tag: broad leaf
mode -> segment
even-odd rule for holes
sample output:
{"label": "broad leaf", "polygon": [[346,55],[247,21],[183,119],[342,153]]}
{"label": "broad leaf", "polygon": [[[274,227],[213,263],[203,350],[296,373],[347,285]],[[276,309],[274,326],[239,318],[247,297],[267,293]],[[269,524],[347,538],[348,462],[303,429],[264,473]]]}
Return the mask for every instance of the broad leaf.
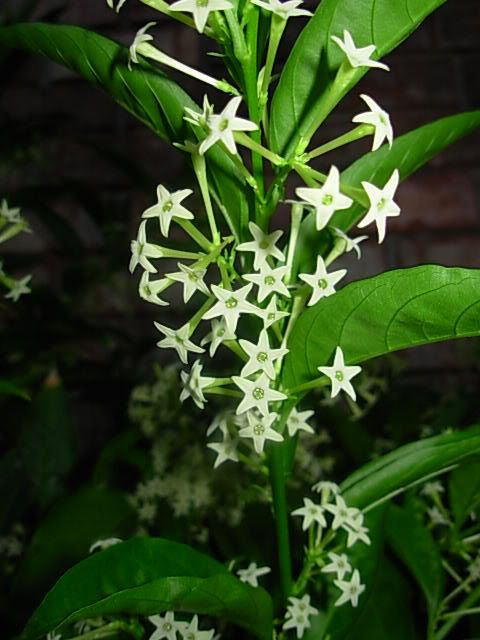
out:
{"label": "broad leaf", "polygon": [[431,624],[435,621],[438,609],[443,593],[445,578],[440,551],[431,533],[422,522],[422,516],[413,500],[408,500],[402,508],[391,504],[386,520],[387,537],[395,552],[409,570],[422,589],[428,606],[429,619]]}
{"label": "broad leaf", "polygon": [[4,395],[9,396],[16,396],[21,398],[25,400],[30,400],[30,396],[28,392],[24,389],[18,386],[14,383],[9,380],[4,379],[0,379],[0,396]]}
{"label": "broad leaf", "polygon": [[401,447],[363,466],[348,477],[342,484],[342,494],[348,504],[365,510],[369,510],[393,496],[416,484],[457,464],[480,452],[480,426],[476,425],[464,431],[444,434],[421,440]]}
{"label": "broad leaf", "polygon": [[134,538],[95,554],[68,570],[47,595],[28,623],[21,636],[22,640],[36,640],[51,630],[79,620],[97,616],[124,613],[135,615],[152,615],[168,610],[192,613],[199,613],[221,617],[241,626],[260,638],[270,639],[272,631],[272,603],[268,594],[261,588],[254,588],[242,582],[229,573],[223,565],[185,545],[158,538]]}
{"label": "broad leaf", "polygon": [[294,326],[288,344],[290,351],[285,360],[283,376],[283,383],[286,388],[291,388],[320,376],[316,367],[330,364],[336,347],[341,346],[348,364],[357,363],[398,350],[443,340],[480,335],[480,270],[444,267],[435,265],[426,265],[417,267],[386,272],[374,277],[351,283],[333,295],[320,301],[301,315]]}
{"label": "broad leaf", "polygon": [[[127,68],[128,50],[114,41],[93,32],[74,26],[35,23],[0,28],[0,47],[19,48],[47,57],[79,74],[90,82],[103,88],[123,107],[156,133],[164,140],[183,143],[187,139],[195,140],[195,136],[183,118],[185,106],[201,111],[184,90],[155,67],[145,62],[134,66],[131,71]],[[241,219],[245,218],[248,207],[243,180],[239,177],[229,156],[217,145],[206,155],[218,201],[225,205],[222,210],[233,232],[239,233]]]}
{"label": "broad leaf", "polygon": [[451,473],[449,477],[449,491],[450,505],[453,513],[455,530],[458,531],[473,510],[474,511],[480,504],[480,459],[474,459],[471,464],[463,465]]}
{"label": "broad leaf", "polygon": [[290,156],[295,150],[296,144],[321,111],[326,116],[340,100],[360,79],[368,69],[364,67],[357,68],[346,85],[334,82],[335,75],[344,58],[344,54],[331,39],[332,34],[342,37],[344,28],[349,30],[357,46],[375,45],[380,58],[392,50],[420,25],[423,20],[447,0],[338,0],[322,0],[313,16],[302,31],[285,65],[272,101],[270,124],[270,144],[275,152]]}
{"label": "broad leaf", "polygon": [[[364,155],[342,172],[342,181],[347,184],[361,188],[361,181],[368,181],[379,187],[383,187],[395,169],[399,170],[401,181],[405,179],[450,145],[471,133],[480,126],[480,111],[472,111],[443,118],[411,131],[395,139],[391,149],[386,144],[378,150]],[[316,231],[315,215],[311,212],[302,223],[294,264],[295,271],[312,271],[316,255],[325,251],[330,241],[327,236]],[[365,208],[355,203],[350,209],[337,212],[330,221],[332,225],[347,231],[363,216]]]}

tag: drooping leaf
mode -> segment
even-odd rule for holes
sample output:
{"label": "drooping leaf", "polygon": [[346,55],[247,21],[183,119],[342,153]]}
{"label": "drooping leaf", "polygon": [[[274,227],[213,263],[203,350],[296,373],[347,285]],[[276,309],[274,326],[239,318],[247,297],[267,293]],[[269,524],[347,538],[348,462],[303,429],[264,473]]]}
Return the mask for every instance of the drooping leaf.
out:
{"label": "drooping leaf", "polygon": [[35,640],[54,628],[86,618],[119,613],[138,615],[152,615],[168,610],[192,613],[202,613],[212,616],[224,618],[246,629],[258,637],[266,640],[272,637],[272,604],[269,595],[261,588],[254,588],[242,582],[229,573],[223,565],[185,545],[159,538],[133,538],[128,541],[109,548],[82,561],[65,573],[47,595],[27,624],[21,640]]}
{"label": "drooping leaf", "polygon": [[[386,144],[378,150],[364,155],[342,172],[342,182],[360,188],[362,181],[370,182],[381,188],[385,185],[395,169],[399,170],[401,181],[405,179],[450,145],[471,133],[480,126],[480,111],[472,111],[442,118],[407,133],[395,139],[391,149]],[[294,271],[312,272],[316,254],[324,252],[330,240],[325,235],[316,231],[315,216],[312,212],[302,222],[294,263]],[[347,231],[360,220],[366,209],[355,202],[348,210],[338,211],[331,220],[332,225]]]}
{"label": "drooping leaf", "polygon": [[[195,136],[183,118],[185,107],[202,111],[184,90],[155,67],[144,61],[129,70],[127,65],[128,59],[128,48],[89,30],[74,26],[33,23],[0,28],[0,47],[5,47],[21,49],[46,57],[70,69],[95,85],[102,87],[123,107],[166,141],[183,143],[187,139],[194,140]],[[239,234],[240,222],[249,210],[243,179],[238,174],[228,154],[216,145],[206,155],[218,201],[224,204],[222,211],[234,232]]]}
{"label": "drooping leaf", "polygon": [[313,16],[305,26],[288,58],[272,100],[270,123],[270,143],[274,151],[287,156],[293,153],[299,140],[321,110],[325,117],[339,101],[361,78],[368,69],[364,67],[357,68],[347,84],[335,83],[335,75],[344,58],[344,54],[331,39],[332,35],[342,37],[344,28],[350,32],[357,46],[375,45],[378,57],[382,57],[392,50],[412,33],[430,13],[443,4],[446,0],[341,0],[322,0]]}
{"label": "drooping leaf", "polygon": [[14,383],[9,380],[4,379],[0,379],[0,395],[11,396],[16,396],[21,398],[25,400],[30,400],[30,396],[28,392]]}
{"label": "drooping leaf", "polygon": [[349,505],[364,509],[371,509],[378,504],[414,485],[459,463],[480,452],[480,425],[475,425],[463,431],[447,433],[418,441],[401,447],[365,465],[351,474],[342,484],[342,494]]}
{"label": "drooping leaf", "polygon": [[392,504],[388,511],[386,522],[387,537],[396,554],[404,563],[421,588],[427,602],[430,625],[434,622],[443,593],[445,578],[440,551],[431,533],[422,522],[421,514],[413,500],[407,500],[403,508]]}
{"label": "drooping leaf", "polygon": [[457,531],[463,524],[473,510],[479,506],[480,502],[480,458],[476,458],[470,463],[461,466],[450,474],[449,479],[449,492],[450,504],[454,518],[454,526]]}
{"label": "drooping leaf", "polygon": [[326,365],[332,361],[335,348],[340,345],[345,355],[345,361],[349,364],[357,363],[398,350],[443,340],[480,335],[480,270],[457,268],[447,268],[436,265],[426,265],[412,268],[389,271],[374,277],[354,282],[346,286],[334,295],[323,299],[300,316],[293,329],[288,344],[290,351],[285,360],[283,379],[284,387],[291,388],[320,376],[316,367]]}

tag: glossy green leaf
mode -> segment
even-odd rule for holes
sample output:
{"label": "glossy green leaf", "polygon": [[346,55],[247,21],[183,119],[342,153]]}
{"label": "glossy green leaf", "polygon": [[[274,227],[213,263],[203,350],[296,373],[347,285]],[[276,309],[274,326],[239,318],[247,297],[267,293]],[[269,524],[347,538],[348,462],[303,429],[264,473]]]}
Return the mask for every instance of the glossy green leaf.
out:
{"label": "glossy green leaf", "polygon": [[0,379],[0,395],[11,396],[16,396],[21,398],[25,400],[30,400],[30,396],[28,392],[24,389],[18,386],[14,383],[8,380],[4,379]]}
{"label": "glossy green leaf", "polygon": [[463,431],[444,434],[421,440],[401,447],[363,466],[348,477],[341,486],[347,504],[368,510],[402,492],[407,488],[423,481],[429,477],[448,469],[473,455],[480,453],[480,425],[475,425]]}
{"label": "glossy green leaf", "polygon": [[402,508],[392,504],[388,511],[386,522],[387,537],[396,554],[404,563],[421,588],[427,602],[430,625],[434,622],[443,593],[445,580],[445,576],[440,551],[430,531],[422,521],[422,514],[414,500],[409,499]]}
{"label": "glossy green leaf", "polygon": [[[430,13],[443,4],[446,0],[351,0],[322,0],[313,16],[302,31],[284,67],[272,101],[270,124],[270,144],[275,152],[285,155],[293,153],[299,140],[321,111],[325,111],[326,98],[328,93],[328,106],[325,116],[360,79],[368,69],[364,67],[357,68],[346,84],[334,82],[336,73],[344,58],[344,54],[331,39],[332,34],[342,37],[344,28],[349,30],[357,46],[375,45],[380,58],[392,50],[412,33]],[[374,73],[386,73],[381,70]]]}
{"label": "glossy green leaf", "polygon": [[248,630],[259,638],[270,639],[272,632],[272,603],[269,595],[261,588],[254,588],[242,582],[229,573],[223,565],[185,545],[159,538],[135,538],[95,554],[79,563],[62,576],[32,616],[21,636],[22,640],[35,640],[54,628],[83,619],[103,615],[122,613],[137,615],[152,615],[168,610],[192,613],[199,613],[224,618]]}
{"label": "glossy green leaf", "polygon": [[316,367],[330,364],[337,345],[342,348],[347,364],[357,363],[398,350],[429,343],[455,338],[480,336],[480,270],[444,267],[436,265],[425,265],[412,268],[389,271],[374,277],[350,283],[334,295],[323,299],[300,315],[293,329],[288,344],[290,351],[285,360],[283,376],[283,383],[286,388],[291,388],[320,376]]}
{"label": "glossy green leaf", "polygon": [[[399,170],[401,181],[415,172],[450,145],[471,133],[480,126],[480,111],[472,111],[442,118],[407,133],[395,139],[391,148],[387,145],[382,146],[378,151],[368,153],[357,160],[342,173],[342,182],[361,189],[361,181],[367,181],[379,187],[383,187],[395,169]],[[325,251],[329,244],[329,237],[316,231],[315,215],[311,212],[302,223],[294,264],[294,271],[312,272],[316,255]],[[365,208],[358,204],[355,204],[347,210],[336,212],[331,221],[332,225],[347,231],[364,215]]]}
{"label": "glossy green leaf", "polygon": [[480,505],[480,458],[476,458],[470,464],[466,464],[453,471],[449,477],[449,492],[450,504],[454,518],[454,525],[457,530],[461,527],[472,511]]}
{"label": "glossy green leaf", "polygon": [[[44,56],[72,70],[90,82],[104,89],[124,108],[141,121],[164,140],[183,143],[187,139],[196,139],[189,126],[183,119],[185,106],[201,111],[184,90],[155,67],[145,62],[134,66],[131,72],[127,67],[128,49],[109,39],[93,32],[74,26],[33,23],[0,28],[0,47],[21,49]],[[223,204],[222,211],[234,232],[239,233],[240,223],[248,213],[248,204],[243,180],[238,174],[229,156],[217,145],[207,153],[207,160],[218,201]]]}

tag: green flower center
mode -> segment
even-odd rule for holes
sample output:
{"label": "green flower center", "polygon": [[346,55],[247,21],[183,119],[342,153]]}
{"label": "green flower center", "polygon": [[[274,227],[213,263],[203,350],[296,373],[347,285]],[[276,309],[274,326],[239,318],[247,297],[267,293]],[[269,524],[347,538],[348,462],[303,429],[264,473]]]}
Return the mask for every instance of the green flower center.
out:
{"label": "green flower center", "polygon": [[265,390],[259,387],[257,387],[253,389],[252,395],[255,400],[261,400],[264,398],[265,394]]}
{"label": "green flower center", "polygon": [[343,372],[339,371],[336,371],[335,374],[335,378],[340,382],[342,382],[344,380],[344,376]]}
{"label": "green flower center", "polygon": [[325,278],[320,278],[322,279],[319,279],[317,284],[320,289],[326,289],[328,285],[328,284]]}
{"label": "green flower center", "polygon": [[209,0],[196,0],[196,3],[197,7],[204,8],[208,6],[208,4]]}
{"label": "green flower center", "polygon": [[377,205],[377,209],[380,211],[384,209],[387,203],[387,201],[386,199],[382,197],[378,203]]}
{"label": "green flower center", "polygon": [[272,321],[275,320],[276,314],[273,312],[271,312],[267,314],[267,316],[268,320]]}
{"label": "green flower center", "polygon": [[322,199],[322,204],[328,206],[332,204],[333,202],[333,196],[329,194],[325,194]]}
{"label": "green flower center", "polygon": [[195,640],[195,634],[192,632],[190,632],[185,636],[186,640]]}
{"label": "green flower center", "polygon": [[269,248],[269,243],[266,241],[264,240],[259,243],[259,247],[263,250],[265,250]]}
{"label": "green flower center", "polygon": [[263,435],[265,431],[265,427],[260,423],[257,423],[253,428],[254,435],[259,436]]}
{"label": "green flower center", "polygon": [[232,309],[238,306],[238,300],[234,297],[233,296],[226,300],[225,304],[228,309]]}
{"label": "green flower center", "polygon": [[[228,128],[229,124],[229,123],[228,119],[224,118],[220,123],[219,126],[219,130],[223,132],[224,131]],[[205,2],[205,7],[207,3],[208,5],[208,0],[200,0],[201,2]],[[197,0],[198,3],[199,0]]]}
{"label": "green flower center", "polygon": [[264,278],[264,283],[269,286],[271,286],[275,284],[275,279],[273,276],[269,275]]}
{"label": "green flower center", "polygon": [[168,622],[167,622],[163,624],[163,629],[168,632],[172,630],[172,624]]}
{"label": "green flower center", "polygon": [[188,279],[194,282],[197,282],[199,279],[195,272],[189,272],[188,275]]}
{"label": "green flower center", "polygon": [[222,328],[217,331],[217,335],[218,337],[222,337],[224,336],[226,331],[224,330],[226,329]]}
{"label": "green flower center", "polygon": [[261,363],[263,363],[267,361],[268,359],[268,354],[265,352],[259,352],[256,357],[257,361]]}
{"label": "green flower center", "polygon": [[152,291],[149,285],[145,285],[144,288],[144,293],[146,296],[150,296],[152,295]]}
{"label": "green flower center", "polygon": [[171,210],[173,207],[174,206],[172,200],[168,200],[163,204],[162,211],[167,212],[171,211]]}
{"label": "green flower center", "polygon": [[179,345],[183,345],[184,343],[184,338],[183,340],[180,336],[176,335],[175,338],[176,343],[181,344]]}

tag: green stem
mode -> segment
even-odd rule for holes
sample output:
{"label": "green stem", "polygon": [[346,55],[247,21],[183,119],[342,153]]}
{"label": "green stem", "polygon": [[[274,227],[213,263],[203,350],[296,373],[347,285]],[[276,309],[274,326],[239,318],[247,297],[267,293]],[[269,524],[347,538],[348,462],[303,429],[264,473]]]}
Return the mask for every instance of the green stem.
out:
{"label": "green stem", "polygon": [[262,156],[271,162],[274,166],[284,166],[286,161],[282,157],[266,148],[262,145],[243,132],[235,132],[234,137],[237,142]]}
{"label": "green stem", "polygon": [[174,219],[180,227],[201,247],[205,250],[210,253],[214,248],[211,243],[202,232],[197,229],[190,221],[179,218]]}
{"label": "green stem", "polygon": [[295,253],[303,212],[303,205],[300,203],[296,203],[292,205],[291,212],[291,222],[286,267],[287,265],[287,270],[285,280],[284,280],[287,285],[292,281],[292,270]]}
{"label": "green stem", "polygon": [[259,107],[260,111],[260,117],[262,117],[265,107],[268,101],[268,92],[276,56],[281,38],[286,25],[286,20],[274,14],[272,14],[268,47],[261,88],[260,91]]}
{"label": "green stem", "polygon": [[193,334],[198,325],[202,319],[204,314],[208,311],[215,302],[216,299],[213,295],[208,298],[192,317],[188,323],[189,327],[189,338]]}
{"label": "green stem", "polygon": [[220,387],[216,388],[216,387],[208,387],[204,389],[204,392],[209,394],[225,396],[237,398],[241,398],[243,395],[241,392],[233,390]]}
{"label": "green stem", "polygon": [[371,135],[374,131],[374,127],[371,125],[362,124],[350,131],[305,154],[303,157],[306,162],[310,162],[312,159],[322,155],[347,144],[358,140],[366,136]]}
{"label": "green stem", "polygon": [[237,341],[233,340],[226,340],[223,344],[239,357],[243,362],[247,362],[249,359],[248,357]]}
{"label": "green stem", "polygon": [[297,393],[308,391],[316,388],[320,388],[329,384],[329,379],[323,375],[321,378],[317,378],[311,381],[297,386],[290,389],[286,390],[286,393],[291,394],[299,394]]}
{"label": "green stem", "polygon": [[[452,628],[456,625],[459,620],[461,616],[456,616],[451,618],[435,633],[435,640],[443,640],[448,635]],[[476,603],[480,598],[480,584],[473,592],[469,594],[458,608],[457,610],[458,612],[470,609],[472,605]]]}
{"label": "green stem", "polygon": [[208,185],[206,167],[206,161],[204,156],[197,153],[192,153],[192,161],[194,169],[201,192],[205,207],[212,237],[213,245],[220,245],[220,236],[217,227],[209,190]]}

